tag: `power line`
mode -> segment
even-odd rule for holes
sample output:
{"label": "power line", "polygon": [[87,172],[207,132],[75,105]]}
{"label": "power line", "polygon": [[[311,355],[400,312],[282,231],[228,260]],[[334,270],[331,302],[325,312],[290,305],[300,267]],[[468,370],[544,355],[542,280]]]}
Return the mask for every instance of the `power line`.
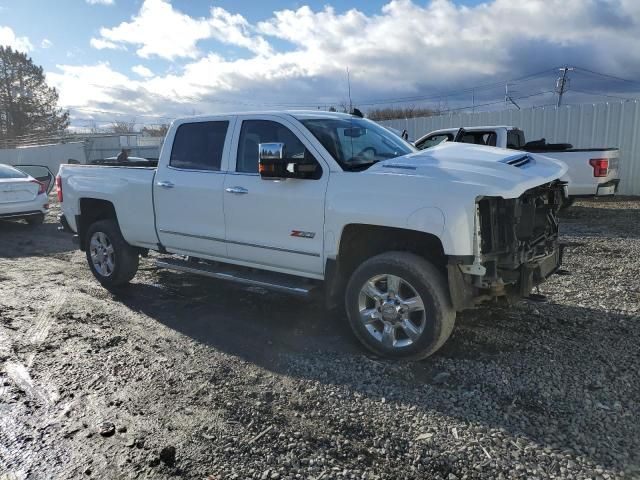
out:
{"label": "power line", "polygon": [[[449,97],[464,93],[481,90],[503,85],[505,81],[498,81],[490,83],[483,84],[472,87],[441,92],[435,94],[400,97],[381,99],[372,99],[360,101],[353,101],[355,105],[366,106],[377,105],[389,103],[399,103],[413,101],[417,101]],[[182,95],[181,97],[192,102],[200,102],[204,101],[215,103],[247,106],[268,107],[305,107],[316,108],[319,104],[325,104],[338,105],[341,101],[324,101],[276,102],[263,102],[240,100],[234,100],[200,97],[186,96]],[[508,80],[509,83],[528,81],[547,74],[556,70],[555,68],[551,68],[518,77]],[[129,93],[133,90],[124,87],[108,86],[93,84],[88,84],[92,86]],[[167,98],[144,89],[146,94],[167,102]],[[206,85],[201,85],[195,84],[194,87],[209,87]]]}
{"label": "power line", "polygon": [[[495,87],[504,85],[506,81],[498,81],[491,83],[485,84],[472,87],[448,91],[438,93],[425,96],[423,95],[419,96],[401,97],[379,100],[357,101],[355,103],[361,106],[367,106],[394,103],[399,103],[424,100],[445,98],[458,95],[464,93],[473,93],[475,97],[475,92],[479,90],[484,90]],[[508,83],[513,83],[527,81],[547,74],[556,70],[555,68],[553,69],[548,69],[509,80],[507,80]]]}
{"label": "power line", "polygon": [[[494,101],[481,104],[469,105],[463,107],[459,107],[445,110],[445,112],[450,112],[464,110],[476,107],[488,106],[500,104],[504,102],[504,100],[497,100],[499,101]],[[540,92],[532,94],[516,97],[512,97],[513,100],[520,100],[534,97],[551,93],[555,92],[551,90]]]}
{"label": "power line", "polygon": [[[465,94],[472,94],[474,104],[470,107],[465,106],[453,110],[457,110],[492,105],[500,102],[477,103],[478,92],[504,85],[506,81],[497,81],[471,87],[438,92],[431,94],[377,99],[375,98],[352,102],[357,106],[369,106],[399,103],[419,102],[433,100],[441,100]],[[265,102],[239,99],[219,98],[209,98],[205,95],[197,96],[176,94],[180,99],[196,103],[212,103],[252,107],[295,108],[319,108],[318,105],[339,105],[340,101],[309,101],[303,100],[299,102]],[[84,112],[108,115],[133,117],[137,124],[145,124],[141,121],[137,121],[136,117],[170,121],[178,117],[148,114],[144,113],[129,113],[105,110],[79,106],[71,106],[67,108],[80,115]],[[140,93],[163,102],[171,101],[171,99],[159,94],[151,92],[142,87],[132,88],[89,84],[95,87],[129,93],[138,90]],[[510,85],[532,81],[554,72],[557,68],[550,68],[507,80]],[[639,85],[639,81],[631,80],[580,67],[575,67],[576,71],[602,77]],[[565,80],[563,84],[558,86],[559,103],[563,94],[568,90],[567,72],[571,70],[562,70],[564,74]],[[512,100],[540,95],[548,91],[522,97],[511,96]],[[627,100],[627,98],[604,94],[598,94],[602,96]],[[121,120],[100,120],[99,123],[112,123]],[[202,84],[203,88],[208,87]],[[570,67],[562,67],[566,69]]]}
{"label": "power line", "polygon": [[572,89],[572,91],[594,96],[604,97],[617,99],[621,100],[630,101],[637,100],[638,98],[637,96],[636,98],[630,97],[624,97],[607,94],[600,93],[596,92],[591,92],[583,90],[576,89]]}
{"label": "power line", "polygon": [[576,70],[592,74],[597,76],[614,79],[616,80],[625,82],[637,85],[640,85],[640,81],[637,81],[624,78],[613,75],[595,71],[580,67],[576,67],[575,66]]}

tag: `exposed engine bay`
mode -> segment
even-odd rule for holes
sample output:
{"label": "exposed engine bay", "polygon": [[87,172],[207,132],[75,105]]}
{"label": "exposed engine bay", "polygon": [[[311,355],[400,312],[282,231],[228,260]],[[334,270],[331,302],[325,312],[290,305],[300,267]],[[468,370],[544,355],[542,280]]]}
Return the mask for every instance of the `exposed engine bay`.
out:
{"label": "exposed engine bay", "polygon": [[455,282],[457,289],[463,288],[464,294],[451,294],[455,308],[465,308],[498,297],[527,297],[533,288],[559,269],[562,259],[562,247],[559,243],[557,215],[564,198],[564,182],[555,181],[527,191],[517,199],[505,199],[497,197],[485,197],[478,200],[476,212],[476,239],[478,251],[473,265],[463,265],[462,259],[452,259],[448,265],[450,286]]}

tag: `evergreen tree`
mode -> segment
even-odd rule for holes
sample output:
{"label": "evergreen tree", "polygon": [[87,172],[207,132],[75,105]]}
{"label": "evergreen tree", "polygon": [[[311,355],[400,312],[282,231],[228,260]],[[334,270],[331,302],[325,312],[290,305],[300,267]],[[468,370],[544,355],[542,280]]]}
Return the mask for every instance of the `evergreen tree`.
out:
{"label": "evergreen tree", "polygon": [[55,88],[48,87],[42,67],[35,65],[32,60],[25,54],[14,50],[10,47],[0,46],[0,143],[26,143],[30,141],[62,134],[69,124],[69,113],[58,108],[58,93]]}

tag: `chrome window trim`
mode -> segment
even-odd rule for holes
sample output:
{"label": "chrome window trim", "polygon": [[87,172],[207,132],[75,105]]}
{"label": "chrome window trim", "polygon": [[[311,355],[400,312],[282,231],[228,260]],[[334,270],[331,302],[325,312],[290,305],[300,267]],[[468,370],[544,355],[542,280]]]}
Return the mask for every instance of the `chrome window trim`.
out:
{"label": "chrome window trim", "polygon": [[210,170],[192,169],[188,169],[167,165],[166,168],[177,171],[186,172],[208,173],[219,174],[224,174],[228,172],[221,170]]}
{"label": "chrome window trim", "polygon": [[260,174],[258,173],[248,173],[242,172],[230,171],[226,173],[230,175],[244,176],[259,177],[260,177]]}

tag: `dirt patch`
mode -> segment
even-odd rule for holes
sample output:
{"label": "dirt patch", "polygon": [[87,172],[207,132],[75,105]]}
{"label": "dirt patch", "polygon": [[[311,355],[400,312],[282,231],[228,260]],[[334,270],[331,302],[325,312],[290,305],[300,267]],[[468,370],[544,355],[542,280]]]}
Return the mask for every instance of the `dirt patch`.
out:
{"label": "dirt patch", "polygon": [[322,479],[589,478],[637,478],[640,474],[639,372],[640,314],[640,201],[627,199],[621,201],[579,202],[564,215],[561,230],[567,245],[565,265],[572,275],[555,277],[541,287],[549,302],[524,302],[509,308],[485,308],[460,315],[452,338],[436,356],[419,363],[394,363],[372,358],[362,351],[350,333],[343,314],[324,311],[320,305],[254,289],[241,288],[197,277],[158,270],[146,259],[131,286],[114,293],[102,289],[89,273],[83,253],[76,251],[69,237],[56,231],[54,210],[43,226],[30,227],[23,223],[0,223],[0,477],[17,478],[187,478]]}

